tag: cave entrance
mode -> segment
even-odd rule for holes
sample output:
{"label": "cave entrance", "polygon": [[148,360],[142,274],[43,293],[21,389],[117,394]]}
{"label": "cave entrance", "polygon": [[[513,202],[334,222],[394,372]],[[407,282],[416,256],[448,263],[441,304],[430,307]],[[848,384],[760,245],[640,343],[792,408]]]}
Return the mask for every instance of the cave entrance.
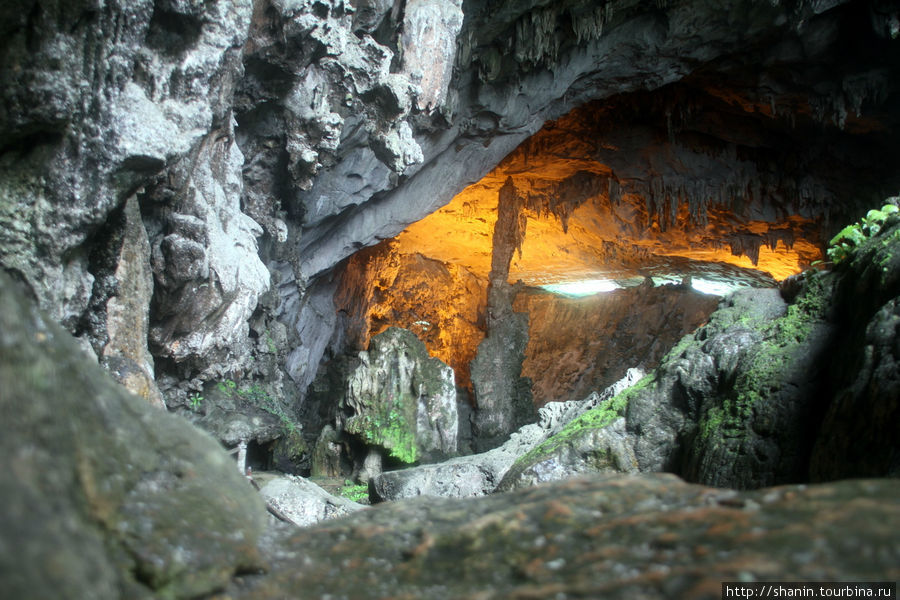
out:
{"label": "cave entrance", "polygon": [[[681,336],[703,323],[722,295],[741,286],[773,286],[822,258],[822,229],[840,191],[828,186],[828,172],[837,161],[798,159],[811,137],[821,138],[822,124],[778,118],[767,105],[729,103],[719,94],[688,81],[652,93],[637,93],[585,105],[542,127],[481,180],[461,191],[449,204],[397,235],[348,259],[335,303],[348,317],[350,346],[365,350],[371,337],[393,325],[409,329],[425,342],[430,353],[453,367],[460,388],[474,394],[472,368],[480,344],[504,311],[528,314],[528,335],[522,374],[530,380],[534,404],[581,398],[616,381],[632,365],[652,369]],[[508,308],[492,306],[489,290],[504,286]]]}

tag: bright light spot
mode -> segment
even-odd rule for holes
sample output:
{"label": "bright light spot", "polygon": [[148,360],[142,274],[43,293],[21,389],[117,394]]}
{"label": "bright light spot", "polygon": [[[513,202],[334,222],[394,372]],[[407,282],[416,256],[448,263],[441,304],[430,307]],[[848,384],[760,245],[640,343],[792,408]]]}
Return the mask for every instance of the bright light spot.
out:
{"label": "bright light spot", "polygon": [[543,285],[542,288],[553,293],[576,297],[586,296],[602,292],[609,292],[622,287],[615,282],[610,280],[586,280],[580,281],[556,284]]}
{"label": "bright light spot", "polygon": [[714,295],[723,296],[744,286],[737,284],[720,281],[716,281],[701,279],[692,279],[691,285],[696,290],[702,293]]}

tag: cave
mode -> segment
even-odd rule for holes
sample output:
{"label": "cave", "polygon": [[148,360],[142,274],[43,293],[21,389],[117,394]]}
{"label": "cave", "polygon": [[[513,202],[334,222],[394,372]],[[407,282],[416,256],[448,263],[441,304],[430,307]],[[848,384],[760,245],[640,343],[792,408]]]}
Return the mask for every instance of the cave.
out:
{"label": "cave", "polygon": [[25,0],[0,7],[0,425],[6,468],[0,471],[0,596],[140,598],[720,597],[725,582],[893,582],[900,579],[900,446],[900,8],[895,0],[140,0],[126,2]]}
{"label": "cave", "polygon": [[[371,338],[392,326],[411,330],[426,344],[429,353],[453,367],[460,393],[478,412],[479,406],[470,368],[491,324],[489,314],[512,311],[527,317],[517,325],[528,341],[522,356],[501,373],[486,373],[483,377],[525,377],[531,386],[523,401],[539,407],[549,402],[577,400],[622,378],[629,367],[652,370],[681,337],[703,324],[722,296],[741,287],[773,288],[813,266],[824,267],[827,242],[842,224],[898,186],[897,161],[888,159],[895,122],[890,101],[863,118],[862,107],[848,114],[815,112],[808,99],[785,93],[778,97],[744,87],[748,74],[730,64],[721,71],[711,68],[650,93],[635,92],[585,104],[548,123],[518,146],[480,180],[464,188],[448,204],[390,238],[348,257],[339,273],[334,305],[344,318],[344,337],[349,351],[366,350]],[[489,296],[491,286],[510,288],[503,298]]]}

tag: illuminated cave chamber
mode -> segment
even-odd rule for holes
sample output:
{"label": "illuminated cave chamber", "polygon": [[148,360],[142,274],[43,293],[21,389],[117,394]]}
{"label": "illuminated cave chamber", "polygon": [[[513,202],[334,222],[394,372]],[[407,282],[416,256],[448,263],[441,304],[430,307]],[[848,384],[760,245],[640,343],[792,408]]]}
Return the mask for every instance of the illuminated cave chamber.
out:
{"label": "illuminated cave chamber", "polygon": [[[720,299],[716,295],[741,286],[773,286],[822,258],[823,244],[837,225],[883,191],[860,185],[860,174],[870,174],[878,152],[886,151],[873,122],[849,115],[841,122],[815,114],[804,101],[781,98],[787,105],[774,105],[761,94],[743,95],[697,76],[651,93],[635,93],[585,105],[542,127],[481,180],[462,190],[449,204],[391,239],[360,252],[347,262],[335,303],[347,317],[350,345],[364,350],[370,338],[392,325],[410,329],[425,342],[431,354],[453,366],[460,387],[471,392],[480,411],[484,404],[472,371],[480,343],[512,315],[527,313],[527,346],[521,375],[530,379],[533,404],[580,398],[617,380],[631,365],[652,368],[681,336],[702,324]],[[578,286],[587,282],[614,291],[578,297]],[[502,341],[484,361],[502,362]],[[866,181],[883,184],[893,178],[881,173]],[[504,393],[519,389],[515,380]]]}

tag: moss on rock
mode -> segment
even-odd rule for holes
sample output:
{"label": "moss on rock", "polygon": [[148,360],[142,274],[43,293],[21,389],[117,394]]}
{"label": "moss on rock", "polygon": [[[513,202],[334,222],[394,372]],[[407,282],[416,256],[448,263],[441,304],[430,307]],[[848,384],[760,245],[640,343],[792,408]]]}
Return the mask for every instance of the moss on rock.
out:
{"label": "moss on rock", "polygon": [[342,404],[349,413],[343,424],[344,431],[358,437],[368,446],[381,447],[394,459],[407,464],[414,463],[428,457],[441,457],[456,453],[458,418],[456,410],[456,394],[452,369],[438,359],[430,357],[424,344],[411,332],[397,328],[391,328],[373,338],[368,351],[362,352],[349,371]]}
{"label": "moss on rock", "polygon": [[221,588],[237,571],[261,567],[256,547],[265,521],[265,509],[259,497],[238,472],[234,462],[210,436],[181,419],[153,408],[115,383],[95,362],[91,361],[68,333],[42,316],[16,293],[16,285],[0,270],[0,414],[0,450],[11,468],[0,470],[0,491],[5,503],[0,515],[0,534],[10,544],[0,544],[0,578],[8,597],[112,598],[117,597],[194,598]]}

